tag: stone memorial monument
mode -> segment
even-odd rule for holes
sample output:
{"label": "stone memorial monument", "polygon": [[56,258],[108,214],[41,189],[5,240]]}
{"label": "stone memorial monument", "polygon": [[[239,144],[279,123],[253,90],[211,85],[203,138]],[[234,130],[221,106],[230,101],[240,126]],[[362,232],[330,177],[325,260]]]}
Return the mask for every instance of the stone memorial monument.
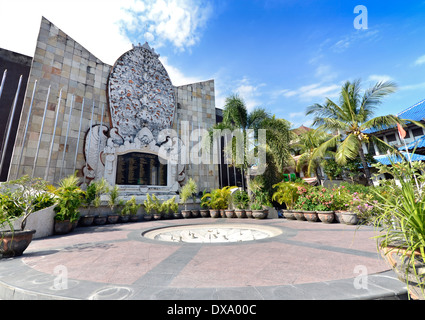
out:
{"label": "stone memorial monument", "polygon": [[173,196],[188,177],[192,177],[198,184],[200,190],[219,187],[218,164],[180,162],[164,156],[164,151],[174,154],[185,153],[197,143],[197,139],[182,139],[182,131],[207,130],[216,123],[216,116],[214,80],[179,86],[174,86],[157,53],[147,43],[135,46],[118,58],[113,66],[104,63],[49,21],[43,17],[31,66],[9,171],[8,179],[14,179],[25,174],[41,177],[55,185],[63,177],[76,172],[85,185],[104,177],[111,185],[118,185],[122,195],[144,195],[149,192]]}

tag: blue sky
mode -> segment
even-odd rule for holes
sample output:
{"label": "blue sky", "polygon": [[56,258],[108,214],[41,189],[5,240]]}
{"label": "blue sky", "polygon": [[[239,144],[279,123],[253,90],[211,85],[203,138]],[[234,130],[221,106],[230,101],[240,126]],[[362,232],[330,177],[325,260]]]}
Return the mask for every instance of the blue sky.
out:
{"label": "blue sky", "polygon": [[[307,0],[159,0],[87,1],[19,0],[11,1],[1,0],[8,7],[0,13],[0,29],[7,22],[9,32],[0,34],[0,47],[30,55],[33,54],[36,35],[24,31],[30,28],[37,31],[42,14],[102,60],[111,64],[134,43],[148,41],[160,54],[174,84],[181,85],[192,82],[214,79],[216,86],[216,107],[222,107],[226,97],[237,92],[245,101],[250,110],[257,106],[265,108],[277,116],[291,121],[294,126],[311,125],[311,119],[305,118],[305,108],[314,103],[322,103],[326,97],[335,99],[341,86],[346,80],[362,79],[365,88],[381,80],[394,80],[399,86],[398,92],[385,99],[375,114],[395,114],[425,99],[425,1]],[[358,4],[367,7],[368,30],[356,30],[353,23],[358,14],[354,13],[354,9]],[[19,21],[21,5],[32,6],[23,19]],[[84,13],[78,10],[85,5]],[[28,36],[28,41],[21,41]]]}

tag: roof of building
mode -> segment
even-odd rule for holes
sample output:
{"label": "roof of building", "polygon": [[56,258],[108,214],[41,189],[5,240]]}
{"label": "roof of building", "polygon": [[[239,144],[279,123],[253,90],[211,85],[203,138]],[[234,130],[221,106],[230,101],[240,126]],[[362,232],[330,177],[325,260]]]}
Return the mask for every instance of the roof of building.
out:
{"label": "roof of building", "polygon": [[[392,154],[390,155],[384,155],[374,156],[374,159],[380,163],[384,165],[391,165],[397,163],[403,162],[405,160],[401,158],[401,157],[397,155]],[[421,161],[425,161],[425,156],[423,155],[416,154],[412,153],[407,154],[406,152],[402,152],[403,156],[407,159],[409,159],[409,156],[412,162]]]}
{"label": "roof of building", "polygon": [[312,128],[307,127],[303,125],[299,127],[292,130],[296,135],[300,135],[306,132],[313,130]]}
{"label": "roof of building", "polygon": [[[401,119],[408,119],[418,121],[424,121],[425,119],[425,99],[397,114],[396,116]],[[372,133],[381,131],[389,129],[396,128],[395,126],[390,126],[379,129],[375,128],[373,128],[364,131],[364,133]]]}
{"label": "roof of building", "polygon": [[[412,150],[416,148],[416,149],[425,148],[425,136],[423,136],[415,140],[407,145],[408,150]],[[403,146],[398,149],[401,151],[406,150],[406,148],[407,147]]]}

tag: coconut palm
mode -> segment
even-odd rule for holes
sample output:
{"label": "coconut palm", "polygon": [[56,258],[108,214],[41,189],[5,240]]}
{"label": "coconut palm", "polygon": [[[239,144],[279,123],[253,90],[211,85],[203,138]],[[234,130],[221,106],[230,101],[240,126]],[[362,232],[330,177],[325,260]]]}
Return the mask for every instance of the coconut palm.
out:
{"label": "coconut palm", "polygon": [[311,172],[314,171],[320,184],[320,176],[318,171],[320,164],[323,159],[316,157],[312,157],[317,148],[329,139],[331,136],[325,132],[318,130],[310,130],[301,134],[298,138],[296,142],[292,146],[292,148],[296,149],[300,154],[296,163],[296,171],[300,172],[302,167],[307,164],[307,175],[311,177]]}
{"label": "coconut palm", "polygon": [[[240,129],[244,132],[245,142],[247,138],[246,133],[246,129],[253,129],[254,139],[258,139],[258,131],[261,129],[266,129],[266,150],[268,154],[272,154],[273,160],[279,169],[284,167],[290,155],[289,150],[289,144],[292,137],[292,132],[290,132],[290,123],[283,119],[278,119],[262,108],[256,108],[249,113],[246,106],[242,98],[237,95],[232,95],[226,99],[226,103],[223,112],[223,122],[216,125],[213,129],[227,129],[231,130]],[[235,139],[234,139],[231,150],[227,150],[228,155],[233,155],[232,159],[235,159]],[[245,169],[250,166],[245,156],[244,163],[241,167]]]}
{"label": "coconut palm", "polygon": [[379,150],[391,150],[398,153],[397,150],[380,139],[373,135],[365,133],[365,130],[373,128],[382,129],[395,126],[399,124],[403,125],[408,121],[423,127],[423,125],[413,120],[401,119],[393,115],[389,115],[373,117],[376,107],[381,104],[383,98],[396,91],[397,87],[395,83],[389,81],[385,82],[379,82],[366,90],[361,95],[361,81],[357,80],[352,82],[348,81],[342,86],[338,104],[327,97],[325,104],[315,104],[307,108],[306,115],[315,115],[313,125],[317,125],[319,130],[334,133],[333,137],[319,146],[313,153],[313,157],[322,157],[329,148],[336,148],[335,157],[336,162],[341,165],[345,165],[349,159],[353,159],[359,156],[369,184],[371,184],[371,176],[361,143],[372,143],[377,146]]}

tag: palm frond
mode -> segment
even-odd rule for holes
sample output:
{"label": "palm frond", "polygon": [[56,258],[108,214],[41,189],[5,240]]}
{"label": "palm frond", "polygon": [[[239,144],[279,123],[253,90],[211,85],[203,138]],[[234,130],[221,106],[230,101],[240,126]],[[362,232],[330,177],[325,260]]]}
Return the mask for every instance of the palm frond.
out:
{"label": "palm frond", "polygon": [[[397,89],[397,84],[391,81],[382,82],[381,81],[376,83],[373,87],[368,89],[364,94],[361,104],[360,108],[360,112],[364,114],[364,116],[370,116],[378,105],[382,103],[382,98],[390,94],[395,92]],[[365,121],[370,117],[367,117],[363,120]]]}
{"label": "palm frond", "polygon": [[349,159],[351,160],[356,158],[358,156],[359,152],[359,148],[361,148],[361,142],[357,136],[353,134],[349,134],[339,145],[337,151],[335,155],[335,159],[337,163],[341,165],[345,165]]}

